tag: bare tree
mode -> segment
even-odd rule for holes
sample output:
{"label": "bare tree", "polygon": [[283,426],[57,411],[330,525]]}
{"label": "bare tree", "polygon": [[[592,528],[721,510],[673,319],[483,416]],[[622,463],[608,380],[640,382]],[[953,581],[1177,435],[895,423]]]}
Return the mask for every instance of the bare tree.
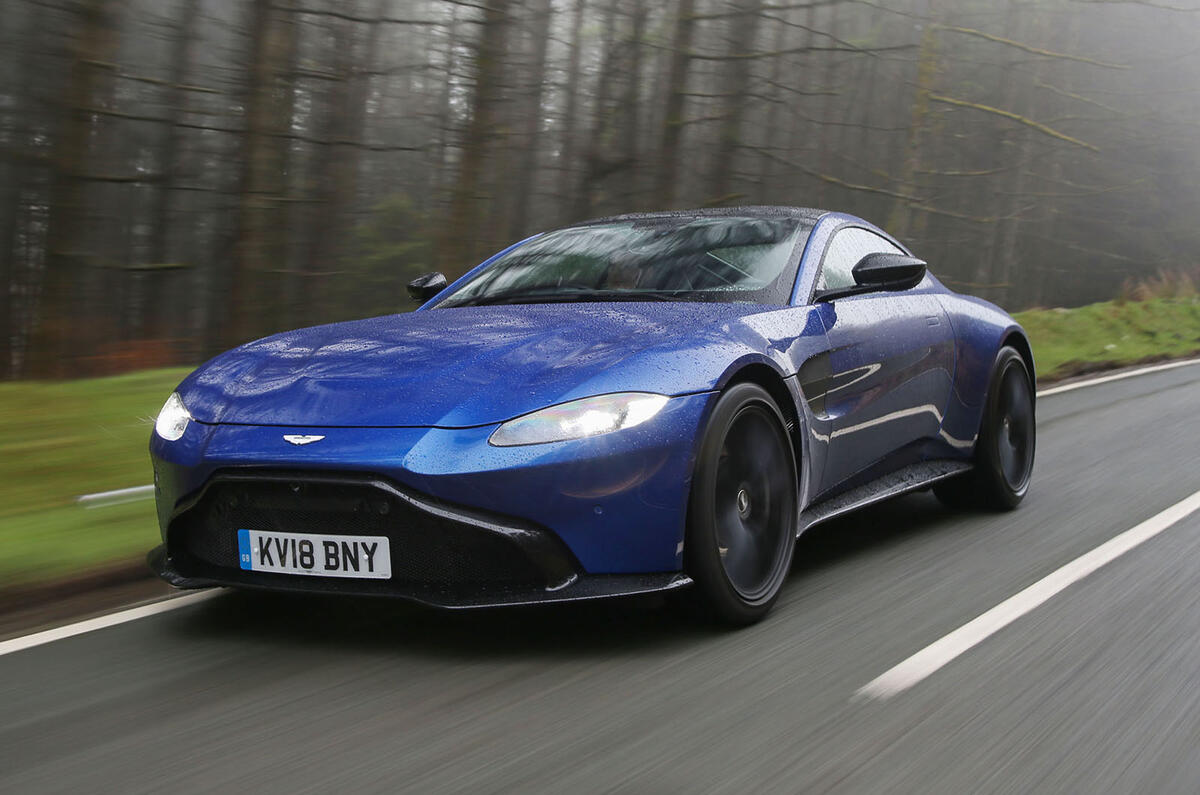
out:
{"label": "bare tree", "polygon": [[474,54],[474,87],[470,118],[463,139],[457,178],[451,197],[451,202],[438,247],[438,262],[443,269],[459,274],[467,267],[480,249],[482,241],[493,242],[498,237],[493,229],[479,229],[482,216],[481,210],[488,197],[480,194],[486,178],[485,171],[492,166],[493,133],[492,126],[497,117],[506,75],[506,52],[510,30],[510,0],[491,0],[483,15],[483,27]]}
{"label": "bare tree", "polygon": [[83,374],[78,360],[87,351],[78,342],[87,336],[88,323],[96,319],[97,306],[94,274],[88,271],[95,258],[86,250],[88,210],[87,192],[88,168],[92,165],[91,142],[97,119],[95,112],[103,103],[101,95],[105,93],[110,74],[104,65],[110,63],[116,47],[119,0],[88,0],[79,6],[78,35],[73,39],[68,80],[63,92],[62,118],[54,147],[46,236],[46,262],[36,329],[30,342],[30,373],[37,376],[64,377]]}
{"label": "bare tree", "polygon": [[674,202],[683,129],[683,115],[685,106],[691,50],[694,26],[695,0],[677,0],[671,50],[671,57],[666,92],[666,101],[658,154],[659,167],[656,181],[655,200],[660,207],[671,207]]}
{"label": "bare tree", "polygon": [[224,336],[227,345],[244,342],[262,333],[270,319],[264,323],[263,308],[276,305],[267,298],[273,285],[278,285],[278,275],[271,275],[287,260],[286,229],[285,178],[288,153],[287,136],[291,129],[293,95],[290,83],[296,54],[297,30],[290,0],[256,0],[250,10],[250,65],[245,94],[245,125],[236,230],[232,254],[230,292],[238,298],[230,309],[230,317]]}
{"label": "bare tree", "polygon": [[550,0],[534,0],[529,11],[530,21],[528,26],[529,50],[529,62],[525,84],[527,88],[527,96],[522,104],[522,128],[520,134],[520,152],[516,174],[513,182],[515,203],[507,235],[514,238],[524,235],[528,230],[529,216],[540,152],[541,132],[544,116],[543,101],[546,78],[546,62],[552,19],[552,6]]}
{"label": "bare tree", "polygon": [[12,0],[6,8],[0,58],[0,378],[75,375],[190,361],[279,328],[397,310],[403,280],[434,266],[456,275],[491,251],[534,230],[599,214],[684,205],[755,203],[818,204],[883,221],[950,283],[1016,307],[1109,299],[1127,279],[1193,263],[1200,246],[1199,155],[1190,134],[1200,122],[1193,86],[1200,77],[1200,18],[1191,3],[1081,3],[1076,0],[993,0],[965,5],[938,0],[731,0],[525,0],[63,0]]}
{"label": "bare tree", "polygon": [[720,87],[721,107],[717,145],[711,161],[708,179],[709,203],[727,203],[742,197],[731,193],[744,117],[748,104],[747,97],[751,76],[751,62],[762,12],[763,0],[735,0],[732,4],[735,11],[731,24],[727,54],[729,58]]}

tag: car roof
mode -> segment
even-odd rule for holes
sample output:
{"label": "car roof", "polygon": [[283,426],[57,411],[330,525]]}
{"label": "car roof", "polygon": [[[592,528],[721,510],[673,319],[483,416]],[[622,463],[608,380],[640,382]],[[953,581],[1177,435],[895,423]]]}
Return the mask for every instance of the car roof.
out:
{"label": "car roof", "polygon": [[821,209],[785,206],[736,206],[724,207],[701,208],[615,215],[593,219],[567,225],[562,228],[569,228],[619,222],[624,222],[664,218],[709,218],[732,217],[773,218],[794,218],[814,223],[829,212]]}

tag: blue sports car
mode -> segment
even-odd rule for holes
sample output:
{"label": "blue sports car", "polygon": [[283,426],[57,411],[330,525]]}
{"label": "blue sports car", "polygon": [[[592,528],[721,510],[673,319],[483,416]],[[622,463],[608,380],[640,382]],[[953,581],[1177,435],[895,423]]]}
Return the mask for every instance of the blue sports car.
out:
{"label": "blue sports car", "polygon": [[1033,361],[1027,335],[1007,313],[984,301],[951,292],[900,243],[867,222],[846,214],[782,207],[745,207],[609,217],[537,235],[500,252],[448,286],[441,274],[427,274],[408,286],[421,306],[414,312],[302,329],[254,341],[216,357],[183,380],[159,414],[150,445],[162,542],[149,558],[158,575],[178,587],[228,586],[396,596],[448,608],[573,600],[682,589],[713,618],[741,625],[767,614],[787,576],[798,534],[820,522],[898,494],[931,486],[947,504],[1013,509],[1029,488],[1035,442]]}

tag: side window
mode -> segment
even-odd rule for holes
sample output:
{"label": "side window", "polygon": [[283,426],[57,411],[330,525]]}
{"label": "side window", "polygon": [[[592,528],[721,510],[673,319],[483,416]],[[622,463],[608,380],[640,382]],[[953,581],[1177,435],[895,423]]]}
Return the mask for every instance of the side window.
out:
{"label": "side window", "polygon": [[880,236],[861,228],[850,227],[839,230],[834,236],[825,254],[816,286],[817,290],[836,289],[853,286],[855,282],[852,273],[854,266],[866,255],[872,253],[903,253],[899,248]]}

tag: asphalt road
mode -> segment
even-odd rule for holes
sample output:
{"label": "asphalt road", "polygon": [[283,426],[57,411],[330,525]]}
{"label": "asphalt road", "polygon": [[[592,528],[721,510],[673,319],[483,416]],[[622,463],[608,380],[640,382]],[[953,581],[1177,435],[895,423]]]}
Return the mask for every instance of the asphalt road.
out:
{"label": "asphalt road", "polygon": [[813,531],[801,541],[789,586],[770,620],[749,629],[725,634],[682,619],[653,600],[450,615],[384,602],[226,594],[200,604],[0,657],[0,792],[384,791],[441,792],[1200,792],[1200,513],[1192,515],[1079,582],[891,700],[855,699],[855,691],[892,666],[1073,559],[1200,489],[1200,364],[1047,397],[1039,405],[1039,446],[1033,490],[1019,511],[1000,515],[950,514],[928,494],[913,495]]}

